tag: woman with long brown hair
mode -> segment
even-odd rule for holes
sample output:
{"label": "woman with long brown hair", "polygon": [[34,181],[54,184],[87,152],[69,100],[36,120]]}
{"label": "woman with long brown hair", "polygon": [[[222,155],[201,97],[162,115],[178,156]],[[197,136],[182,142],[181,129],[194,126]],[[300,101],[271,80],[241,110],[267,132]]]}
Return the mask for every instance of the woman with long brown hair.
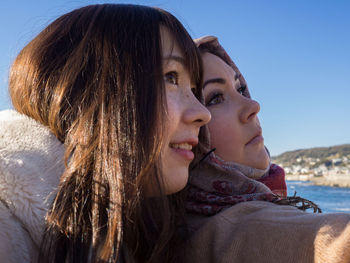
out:
{"label": "woman with long brown hair", "polygon": [[[20,244],[16,241],[0,237],[1,257],[14,261],[10,258],[11,252],[6,255],[6,242],[16,244],[17,253],[24,254],[17,261],[32,261],[39,256],[39,262],[106,262],[127,261],[131,258],[144,262],[168,262],[175,259],[174,248],[181,238],[175,230],[180,224],[180,207],[175,194],[185,186],[188,176],[188,165],[194,157],[192,149],[198,142],[199,128],[210,120],[210,114],[196,98],[201,94],[200,86],[202,79],[200,55],[190,37],[179,21],[170,14],[162,10],[142,6],[105,4],[83,7],[60,17],[48,26],[23,49],[13,63],[10,73],[9,89],[14,108],[27,117],[11,112],[11,118],[0,118],[4,133],[3,141],[9,140],[16,141],[17,156],[26,153],[21,162],[26,168],[26,160],[50,160],[46,165],[49,179],[37,172],[37,176],[30,171],[23,180],[23,184],[30,177],[29,185],[20,185],[22,180],[13,180],[15,187],[23,190],[15,197],[1,195],[0,220],[7,213],[13,215],[19,223],[6,229],[6,234],[23,233]],[[50,147],[41,150],[40,146],[33,150],[31,144],[24,139],[34,133],[31,129],[40,129],[45,139],[39,138],[41,143]],[[8,188],[8,181],[15,177],[17,163],[13,164],[16,169],[7,169],[8,165],[3,165],[0,170],[0,185]],[[35,205],[27,205],[22,211],[18,208],[29,200],[20,197],[25,191],[30,198],[35,195],[40,197]],[[22,133],[6,135],[6,131],[14,128],[13,119],[20,120],[22,124],[16,123]],[[2,159],[6,157],[7,145],[3,144]],[[64,151],[64,168],[59,154]],[[45,200],[50,201],[47,206],[43,205]],[[42,216],[44,210],[46,214],[46,221]],[[22,168],[21,176],[27,172]]]}

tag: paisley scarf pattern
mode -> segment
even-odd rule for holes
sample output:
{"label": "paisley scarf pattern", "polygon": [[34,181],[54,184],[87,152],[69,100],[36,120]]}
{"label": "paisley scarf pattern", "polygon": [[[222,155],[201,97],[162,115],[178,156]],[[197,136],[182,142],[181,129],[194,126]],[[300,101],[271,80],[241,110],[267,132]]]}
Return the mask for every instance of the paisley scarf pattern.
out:
{"label": "paisley scarf pattern", "polygon": [[[264,201],[277,202],[287,195],[284,170],[277,165],[271,164],[267,170],[258,178],[256,178],[258,173],[264,171],[237,164],[230,162],[225,162],[212,152],[208,157],[201,161],[199,165],[192,169],[187,190],[188,197],[186,206],[187,212],[197,213],[205,215],[213,215],[224,209],[239,203],[249,201]],[[251,171],[251,174],[245,174],[246,171]]]}

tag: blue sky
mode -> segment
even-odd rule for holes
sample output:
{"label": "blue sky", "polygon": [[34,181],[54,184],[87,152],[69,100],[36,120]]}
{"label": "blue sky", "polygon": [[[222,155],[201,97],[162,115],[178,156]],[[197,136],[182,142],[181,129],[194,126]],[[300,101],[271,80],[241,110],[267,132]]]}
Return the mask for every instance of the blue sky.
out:
{"label": "blue sky", "polygon": [[[199,37],[203,35],[216,35],[244,74],[253,97],[261,104],[260,118],[264,133],[265,143],[273,155],[296,149],[350,143],[350,1],[343,0],[292,0],[231,0],[211,1],[162,0],[150,1],[119,1],[122,3],[134,3],[161,7],[173,13],[185,26],[193,37]],[[102,3],[101,1],[16,0],[16,1],[0,1],[1,14],[0,19],[0,110],[11,107],[7,93],[7,74],[11,63],[21,48],[47,25],[60,15],[75,8],[89,4]],[[117,3],[118,1],[102,1]]]}

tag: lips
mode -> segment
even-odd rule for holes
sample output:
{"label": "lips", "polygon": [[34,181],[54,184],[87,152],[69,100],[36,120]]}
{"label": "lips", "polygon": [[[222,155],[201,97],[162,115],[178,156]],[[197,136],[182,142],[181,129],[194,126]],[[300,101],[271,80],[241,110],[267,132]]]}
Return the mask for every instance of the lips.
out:
{"label": "lips", "polygon": [[171,148],[179,149],[188,150],[192,150],[192,145],[191,145],[188,143],[182,143],[178,144],[172,143],[170,145]]}
{"label": "lips", "polygon": [[180,140],[176,140],[173,142],[172,142],[169,144],[171,148],[178,148],[190,150],[198,144],[198,138],[188,138],[190,139]]}
{"label": "lips", "polygon": [[259,143],[263,141],[264,139],[262,135],[262,130],[260,126],[257,132],[246,144],[247,145],[251,145]]}
{"label": "lips", "polygon": [[184,141],[172,142],[169,145],[169,146],[175,153],[184,158],[191,161],[194,159],[194,153],[192,152],[192,148],[198,144],[198,138],[190,138],[192,139],[182,140]]}

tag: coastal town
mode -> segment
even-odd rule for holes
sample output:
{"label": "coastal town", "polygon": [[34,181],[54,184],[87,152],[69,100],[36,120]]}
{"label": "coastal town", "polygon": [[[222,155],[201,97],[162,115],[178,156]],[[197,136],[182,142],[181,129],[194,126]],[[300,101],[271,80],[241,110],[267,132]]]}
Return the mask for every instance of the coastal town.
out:
{"label": "coastal town", "polygon": [[284,168],[287,180],[309,181],[316,185],[324,185],[338,187],[350,187],[350,154],[347,149],[349,145],[343,145],[341,146],[337,146],[326,148],[319,148],[295,151],[283,154],[274,158],[273,161]]}

